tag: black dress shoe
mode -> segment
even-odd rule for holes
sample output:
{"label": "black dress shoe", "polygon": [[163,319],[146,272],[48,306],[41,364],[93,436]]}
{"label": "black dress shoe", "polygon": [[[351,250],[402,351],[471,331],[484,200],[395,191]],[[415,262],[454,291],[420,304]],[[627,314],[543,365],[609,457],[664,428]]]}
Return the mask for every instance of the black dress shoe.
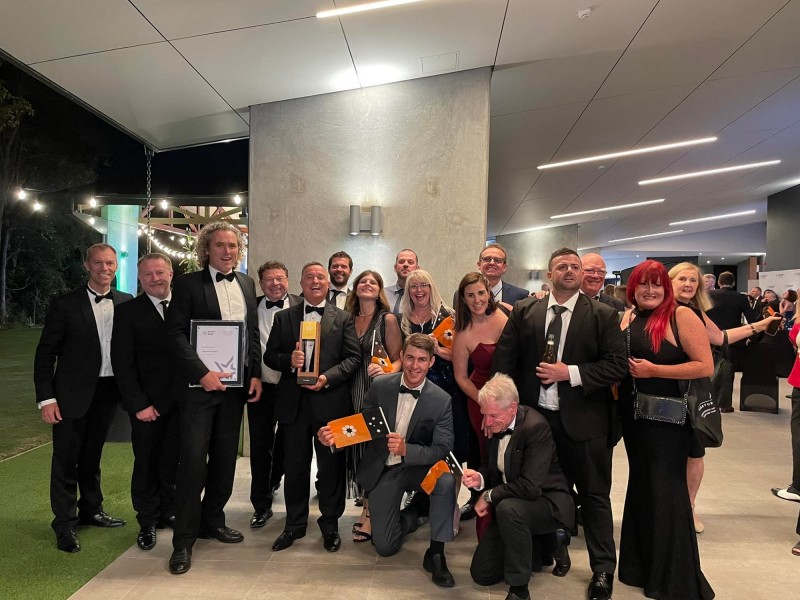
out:
{"label": "black dress shoe", "polygon": [[263,511],[256,510],[250,520],[250,528],[255,529],[261,528],[265,526],[267,522],[273,515],[272,509],[268,509]]}
{"label": "black dress shoe", "polygon": [[57,535],[57,548],[63,552],[72,553],[79,552],[81,548],[75,532],[70,530]]}
{"label": "black dress shoe", "polygon": [[454,587],[455,583],[452,575],[448,570],[444,554],[433,554],[429,548],[424,555],[423,566],[424,570],[432,574],[432,580],[435,585],[442,587]]}
{"label": "black dress shoe", "polygon": [[167,528],[174,529],[175,521],[175,517],[174,515],[166,517],[160,519],[157,525],[157,529],[163,529]]}
{"label": "black dress shoe", "polygon": [[460,507],[460,520],[465,521],[475,519],[476,515],[473,504],[469,502]]}
{"label": "black dress shoe", "polygon": [[323,534],[323,546],[327,551],[331,552],[335,552],[339,550],[341,546],[341,539],[338,532],[328,532]]}
{"label": "black dress shoe", "polygon": [[590,583],[588,590],[588,600],[610,600],[612,597],[614,575],[611,573],[595,572]]}
{"label": "black dress shoe", "polygon": [[297,531],[283,531],[275,541],[272,546],[272,551],[280,551],[290,547],[296,539],[299,539],[305,536],[305,532]]}
{"label": "black dress shoe", "polygon": [[553,553],[553,558],[555,562],[555,566],[552,572],[554,576],[563,577],[568,573],[571,567],[571,560],[568,551],[568,547],[570,539],[569,533],[565,529],[560,529],[555,532],[557,543],[556,548]]}
{"label": "black dress shoe", "polygon": [[223,543],[239,543],[243,541],[244,537],[242,533],[234,529],[224,526],[223,527],[212,529],[201,529],[198,535],[199,538],[204,539],[215,539]]}
{"label": "black dress shoe", "polygon": [[150,550],[155,547],[157,537],[156,532],[156,528],[153,524],[146,526],[142,526],[137,537],[137,544],[140,549],[145,550]]}
{"label": "black dress shoe", "polygon": [[79,518],[79,524],[84,525],[90,525],[100,527],[111,528],[124,526],[127,522],[125,520],[112,517],[102,511],[101,511],[93,515]]}
{"label": "black dress shoe", "polygon": [[189,571],[191,567],[191,562],[192,550],[188,548],[174,549],[169,562],[169,570],[171,574],[178,575],[183,574]]}
{"label": "black dress shoe", "polygon": [[530,600],[531,597],[530,594],[523,596],[521,596],[513,592],[509,591],[507,595],[505,600]]}

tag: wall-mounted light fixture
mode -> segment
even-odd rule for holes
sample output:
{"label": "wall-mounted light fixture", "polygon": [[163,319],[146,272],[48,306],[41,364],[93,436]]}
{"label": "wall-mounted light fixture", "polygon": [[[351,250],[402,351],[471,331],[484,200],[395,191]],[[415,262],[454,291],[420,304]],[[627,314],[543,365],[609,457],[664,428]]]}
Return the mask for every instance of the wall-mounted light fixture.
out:
{"label": "wall-mounted light fixture", "polygon": [[350,205],[349,231],[350,235],[356,236],[363,231],[369,231],[371,235],[376,236],[382,234],[382,207],[378,206],[374,206],[370,207],[369,212],[362,212],[360,205]]}

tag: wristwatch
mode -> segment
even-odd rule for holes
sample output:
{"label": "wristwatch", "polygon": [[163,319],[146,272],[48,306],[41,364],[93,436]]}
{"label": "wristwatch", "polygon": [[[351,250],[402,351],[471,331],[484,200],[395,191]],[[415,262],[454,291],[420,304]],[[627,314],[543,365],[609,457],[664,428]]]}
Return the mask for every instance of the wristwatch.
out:
{"label": "wristwatch", "polygon": [[492,504],[491,495],[491,490],[488,490],[483,493],[483,497],[484,501],[488,504]]}

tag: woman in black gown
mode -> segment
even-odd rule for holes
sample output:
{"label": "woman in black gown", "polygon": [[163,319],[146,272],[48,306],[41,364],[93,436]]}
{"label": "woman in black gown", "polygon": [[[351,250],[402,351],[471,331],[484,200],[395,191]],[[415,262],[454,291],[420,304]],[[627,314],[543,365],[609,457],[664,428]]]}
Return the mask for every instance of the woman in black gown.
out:
{"label": "woman in black gown", "polygon": [[710,376],[713,371],[713,361],[705,329],[699,318],[687,307],[676,307],[674,293],[666,268],[660,262],[648,260],[634,268],[628,282],[628,300],[635,307],[624,314],[621,324],[630,348],[630,375],[622,382],[619,401],[623,420],[623,433],[629,464],[629,475],[621,532],[619,578],[625,584],[644,588],[645,596],[662,600],[711,600],[714,593],[701,571],[699,556],[686,477],[686,463],[695,436],[688,419],[683,425],[634,418],[634,381],[638,392],[669,397],[683,396],[679,381]]}

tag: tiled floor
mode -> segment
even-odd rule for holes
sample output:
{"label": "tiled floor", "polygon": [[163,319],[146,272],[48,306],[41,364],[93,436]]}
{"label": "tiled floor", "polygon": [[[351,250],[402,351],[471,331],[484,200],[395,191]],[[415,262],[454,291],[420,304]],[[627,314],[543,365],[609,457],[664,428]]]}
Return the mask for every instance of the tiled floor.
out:
{"label": "tiled floor", "polygon": [[[447,546],[447,558],[457,586],[449,591],[435,587],[420,566],[427,543],[425,526],[410,537],[398,556],[379,559],[369,544],[354,544],[344,535],[342,549],[333,555],[324,551],[314,523],[309,525],[309,535],[284,552],[273,553],[269,548],[282,529],[284,517],[280,493],[275,508],[275,516],[263,530],[251,531],[248,526],[251,509],[248,499],[249,467],[246,459],[239,461],[234,494],[227,508],[228,525],[246,533],[243,544],[224,545],[212,540],[199,540],[195,547],[191,572],[177,578],[166,570],[171,547],[169,534],[162,535],[156,548],[146,553],[134,546],[71,597],[76,600],[157,599],[200,599],[343,598],[505,598],[505,585],[483,588],[471,582],[467,569],[475,546],[474,522],[467,522],[454,543]],[[774,498],[769,488],[790,483],[789,401],[782,398],[780,415],[738,411],[738,385],[735,395],[736,413],[724,415],[725,446],[707,452],[706,475],[697,505],[707,530],[698,537],[703,570],[721,600],[796,598],[800,589],[800,558],[791,556],[790,549],[799,540],[794,531],[799,505]],[[570,545],[573,567],[566,578],[557,578],[546,572],[533,577],[530,589],[534,598],[583,599],[590,575],[583,537],[578,536]],[[627,477],[624,447],[615,450],[613,499],[617,540]],[[642,591],[616,583],[614,599],[643,598]],[[347,533],[360,511],[350,504],[339,530]],[[782,381],[782,396],[790,390]]]}

